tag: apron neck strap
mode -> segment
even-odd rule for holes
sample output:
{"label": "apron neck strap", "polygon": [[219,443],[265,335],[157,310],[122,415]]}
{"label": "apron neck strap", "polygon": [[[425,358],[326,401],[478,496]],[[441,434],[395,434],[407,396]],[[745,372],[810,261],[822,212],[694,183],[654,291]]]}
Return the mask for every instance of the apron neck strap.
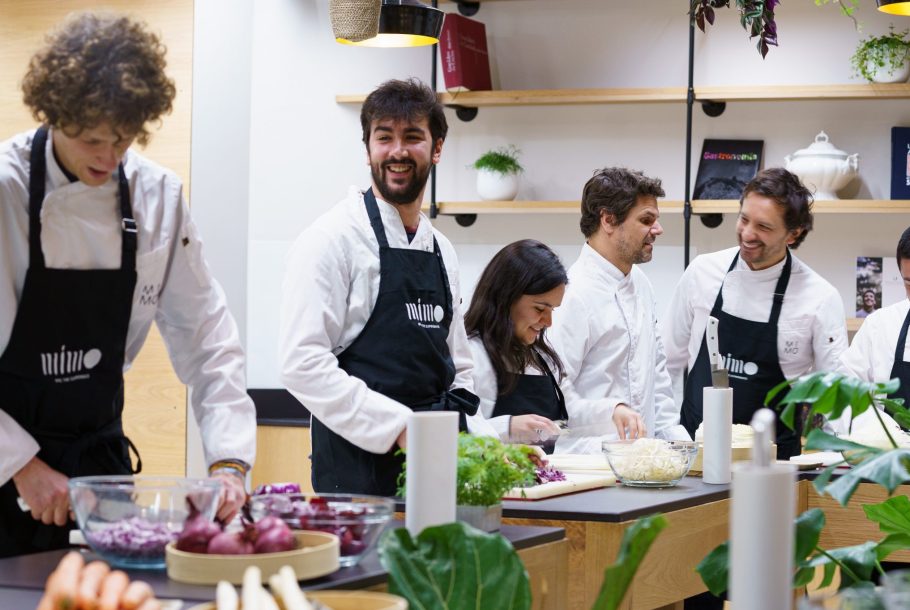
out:
{"label": "apron neck strap", "polygon": [[[33,138],[30,154],[29,185],[29,226],[30,266],[43,269],[46,265],[41,245],[41,211],[45,196],[46,172],[46,147],[49,131],[47,126],[41,126],[37,130]],[[120,207],[122,235],[121,270],[135,270],[135,263],[137,247],[137,225],[132,212],[128,183],[122,163],[118,167],[118,195]]]}
{"label": "apron neck strap", "polygon": [[[788,285],[791,274],[792,264],[792,256],[788,247],[786,253],[786,261],[776,284],[774,293],[772,306],[768,322],[772,324],[776,325],[779,319],[784,298]],[[712,315],[717,312],[722,310],[723,306],[723,281],[716,297],[714,306],[712,310]],[[739,258],[739,252],[738,249],[728,269],[727,274],[736,268]]]}
{"label": "apron neck strap", "polygon": [[364,200],[371,226],[379,244],[380,248],[388,248],[389,245],[383,225],[381,216],[375,196],[371,187],[364,194]]}
{"label": "apron neck strap", "polygon": [[905,317],[900,331],[895,350],[894,361],[895,364],[903,362],[907,336],[908,332],[908,327],[910,327],[910,310]]}

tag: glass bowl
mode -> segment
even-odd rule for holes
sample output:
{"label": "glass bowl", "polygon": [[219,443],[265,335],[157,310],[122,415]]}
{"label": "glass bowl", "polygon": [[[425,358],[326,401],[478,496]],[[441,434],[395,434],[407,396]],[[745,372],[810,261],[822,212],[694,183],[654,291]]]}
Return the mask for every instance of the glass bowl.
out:
{"label": "glass bowl", "polygon": [[673,487],[689,472],[697,453],[697,444],[693,441],[665,441],[657,439],[642,438],[634,440],[615,440],[602,442],[602,449],[612,469],[622,485],[636,487]]}
{"label": "glass bowl", "polygon": [[213,479],[192,479],[173,477],[119,475],[78,477],[69,480],[69,494],[76,522],[90,548],[113,566],[129,568],[163,569],[165,565],[165,545],[178,537],[189,514],[188,497],[207,519],[213,521],[220,497],[221,483]]}
{"label": "glass bowl", "polygon": [[338,535],[340,542],[340,567],[354,566],[372,548],[394,511],[394,502],[388,498],[339,494],[268,494],[253,496],[250,501],[250,511],[254,522],[268,515],[278,516],[293,529],[322,531]]}

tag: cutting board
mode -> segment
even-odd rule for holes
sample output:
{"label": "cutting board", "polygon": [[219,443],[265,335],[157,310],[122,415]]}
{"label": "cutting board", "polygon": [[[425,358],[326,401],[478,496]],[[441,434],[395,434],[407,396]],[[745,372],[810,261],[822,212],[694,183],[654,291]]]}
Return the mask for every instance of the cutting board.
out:
{"label": "cutting board", "polygon": [[555,481],[533,486],[521,488],[514,488],[505,495],[503,499],[514,500],[535,500],[573,493],[580,491],[615,485],[616,479],[612,472],[592,475],[588,474],[566,473],[566,481]]}
{"label": "cutting board", "polygon": [[548,465],[565,473],[594,474],[612,474],[612,471],[606,459],[606,456],[602,454],[555,454],[547,456]]}

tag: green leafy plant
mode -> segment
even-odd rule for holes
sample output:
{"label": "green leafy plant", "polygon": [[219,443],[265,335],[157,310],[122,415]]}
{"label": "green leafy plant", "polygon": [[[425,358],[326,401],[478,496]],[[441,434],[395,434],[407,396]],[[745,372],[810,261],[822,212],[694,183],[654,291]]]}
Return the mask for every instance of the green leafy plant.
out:
{"label": "green leafy plant", "polygon": [[[460,433],[458,438],[456,503],[460,505],[473,506],[492,506],[500,503],[504,494],[514,488],[528,486],[535,482],[535,466],[529,457],[534,453],[532,448],[522,445],[505,444],[493,437]],[[406,467],[399,477],[398,495],[405,497]]]}
{"label": "green leafy plant", "polygon": [[[910,449],[899,446],[888,430],[877,407],[881,406],[902,426],[910,426],[910,413],[901,399],[886,398],[901,385],[898,379],[878,383],[864,381],[836,373],[817,372],[779,385],[768,393],[764,403],[769,405],[782,390],[790,388],[777,407],[782,409],[781,420],[793,430],[796,412],[803,404],[811,405],[805,419],[810,422],[817,414],[832,420],[839,418],[849,406],[854,418],[872,408],[891,444],[891,449],[872,447],[834,436],[816,427],[809,431],[805,443],[805,449],[849,452],[854,467],[833,479],[836,464],[829,467],[815,479],[813,485],[819,494],[827,494],[846,507],[860,482],[879,484],[891,494],[899,485],[910,481]],[[795,559],[794,587],[803,587],[811,581],[817,567],[824,567],[822,587],[830,585],[838,568],[841,576],[839,588],[870,588],[873,572],[883,573],[880,562],[895,551],[910,549],[910,498],[896,495],[880,503],[863,505],[866,518],[877,524],[883,535],[881,540],[835,549],[822,549],[818,544],[825,521],[823,510],[811,509],[798,516],[795,525]],[[726,590],[729,564],[729,543],[724,543],[710,552],[696,568],[705,584],[715,596]]]}
{"label": "green leafy plant", "polygon": [[851,58],[851,65],[855,74],[872,83],[876,70],[885,69],[890,76],[902,68],[910,55],[910,31],[894,32],[893,24],[889,29],[889,33],[881,36],[871,36],[862,40]]}
{"label": "green leafy plant", "polygon": [[[749,33],[750,39],[758,37],[757,48],[763,59],[767,54],[770,46],[778,46],[777,29],[774,12],[776,6],[781,0],[733,0],[735,7],[739,10],[741,26]],[[732,0],[690,0],[690,14],[701,31],[706,32],[706,24],[713,25],[715,18],[715,8],[730,7]]]}
{"label": "green leafy plant", "polygon": [[515,174],[523,172],[523,168],[518,161],[520,151],[514,146],[501,147],[488,151],[482,155],[474,162],[473,167],[478,170],[482,169],[506,175],[511,174]]}
{"label": "green leafy plant", "polygon": [[[407,599],[410,607],[419,610],[482,610],[492,608],[507,610],[528,610],[531,606],[531,595],[527,572],[512,545],[501,534],[487,534],[461,522],[427,528],[413,539],[405,528],[386,531],[380,540],[379,551],[382,564],[389,573],[389,591]],[[619,607],[640,564],[656,537],[668,524],[661,514],[639,519],[624,532],[616,562],[606,568],[603,585],[591,610],[615,610]]]}

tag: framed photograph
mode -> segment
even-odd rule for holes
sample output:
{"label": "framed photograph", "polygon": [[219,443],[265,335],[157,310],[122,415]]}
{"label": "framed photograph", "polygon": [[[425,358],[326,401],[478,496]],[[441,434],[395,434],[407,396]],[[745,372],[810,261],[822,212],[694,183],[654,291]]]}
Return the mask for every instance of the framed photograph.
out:
{"label": "framed photograph", "polygon": [[856,318],[865,318],[874,311],[882,307],[882,299],[883,261],[882,257],[869,257],[861,256],[856,258]]}
{"label": "framed photograph", "polygon": [[703,145],[693,192],[693,200],[739,200],[745,186],[756,174],[761,166],[763,140],[735,140],[705,139]]}

